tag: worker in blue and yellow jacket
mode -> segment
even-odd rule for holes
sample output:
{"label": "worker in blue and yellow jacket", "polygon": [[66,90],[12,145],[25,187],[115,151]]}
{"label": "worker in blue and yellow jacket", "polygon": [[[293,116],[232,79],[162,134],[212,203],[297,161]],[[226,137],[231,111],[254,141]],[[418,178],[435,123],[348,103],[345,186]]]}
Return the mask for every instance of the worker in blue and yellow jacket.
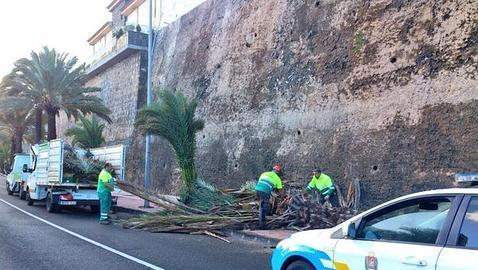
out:
{"label": "worker in blue and yellow jacket", "polygon": [[320,168],[317,168],[313,171],[312,178],[306,188],[306,191],[312,192],[313,191],[318,191],[323,199],[326,201],[329,201],[331,197],[335,194],[336,190],[333,182],[331,177],[324,173],[322,171]]}
{"label": "worker in blue and yellow jacket", "polygon": [[111,163],[106,163],[103,170],[99,173],[97,191],[100,203],[100,216],[99,223],[107,225],[111,223],[108,215],[111,207],[111,193],[114,189],[114,180],[112,175],[113,171],[113,167]]}
{"label": "worker in blue and yellow jacket", "polygon": [[258,197],[260,201],[259,210],[259,229],[266,229],[266,216],[269,211],[270,205],[270,198],[274,190],[278,191],[283,188],[282,183],[280,176],[282,176],[282,167],[279,165],[275,165],[272,171],[265,172],[260,176],[255,188]]}

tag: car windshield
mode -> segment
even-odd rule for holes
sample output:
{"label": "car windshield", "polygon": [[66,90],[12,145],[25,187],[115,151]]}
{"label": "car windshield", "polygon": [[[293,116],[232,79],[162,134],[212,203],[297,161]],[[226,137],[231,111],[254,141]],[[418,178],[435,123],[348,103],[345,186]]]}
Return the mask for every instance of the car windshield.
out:
{"label": "car windshield", "polygon": [[384,229],[395,230],[403,230],[409,227],[424,228],[439,230],[441,227],[443,219],[445,218],[448,212],[448,209],[442,212],[438,213],[424,212],[411,213],[400,216],[395,217],[376,223],[373,227],[380,230],[386,230]]}

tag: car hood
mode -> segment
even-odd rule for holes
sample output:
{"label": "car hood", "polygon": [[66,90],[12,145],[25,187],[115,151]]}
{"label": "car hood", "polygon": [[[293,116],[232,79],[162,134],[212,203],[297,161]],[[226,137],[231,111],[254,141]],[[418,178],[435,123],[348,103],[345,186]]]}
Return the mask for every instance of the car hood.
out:
{"label": "car hood", "polygon": [[307,245],[309,244],[316,243],[318,238],[319,239],[323,237],[328,238],[329,238],[331,233],[332,233],[333,229],[318,229],[314,230],[311,230],[292,234],[290,237],[280,242],[278,246],[281,246],[285,244],[288,245],[299,243],[302,245]]}

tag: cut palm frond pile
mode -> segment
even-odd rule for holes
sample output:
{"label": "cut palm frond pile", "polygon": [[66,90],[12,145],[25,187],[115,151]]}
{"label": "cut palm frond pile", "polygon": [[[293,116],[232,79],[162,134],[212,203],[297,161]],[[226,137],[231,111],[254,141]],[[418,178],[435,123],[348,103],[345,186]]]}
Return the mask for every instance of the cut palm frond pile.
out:
{"label": "cut palm frond pile", "polygon": [[308,229],[322,229],[334,227],[357,214],[357,210],[347,207],[340,206],[334,207],[329,204],[331,203],[323,203],[313,196],[304,194],[296,191],[289,195],[288,195],[286,199],[280,201],[276,211],[277,215],[272,217],[267,223],[270,228],[286,228],[300,231]]}
{"label": "cut palm frond pile", "polygon": [[216,187],[202,180],[198,180],[193,186],[193,189],[190,194],[188,204],[196,208],[204,211],[208,211],[212,208],[219,206],[231,206],[234,202],[234,197],[231,195],[224,192],[219,191]]}
{"label": "cut palm frond pile", "polygon": [[77,183],[97,183],[98,176],[104,166],[104,162],[94,159],[91,154],[88,154],[89,152],[82,153],[82,151],[76,150],[67,146],[65,149],[63,171],[64,175],[64,179],[66,182]]}
{"label": "cut palm frond pile", "polygon": [[[258,203],[250,183],[236,190],[231,189],[225,190],[220,190],[204,182],[199,182],[196,186],[199,194],[192,193],[190,204],[186,206],[177,200],[172,200],[166,196],[147,193],[127,183],[119,182],[120,188],[159,205],[163,209],[156,213],[144,215],[127,220],[123,223],[123,227],[146,230],[152,232],[167,232],[199,234],[197,233],[220,235],[222,230],[256,228],[258,221]],[[284,195],[273,198],[273,215],[268,218],[268,227],[273,228],[286,228],[296,230],[330,228],[350,218],[358,212],[352,207],[358,205],[360,185],[358,181],[354,181],[350,185],[347,196],[345,199],[339,191],[337,195],[340,206],[334,207],[327,203],[323,203],[312,195],[305,195],[300,188],[289,188]]]}

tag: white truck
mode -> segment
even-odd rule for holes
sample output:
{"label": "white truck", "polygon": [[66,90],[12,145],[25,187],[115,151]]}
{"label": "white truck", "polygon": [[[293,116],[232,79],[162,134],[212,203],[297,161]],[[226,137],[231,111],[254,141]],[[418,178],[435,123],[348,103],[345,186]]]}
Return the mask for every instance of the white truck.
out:
{"label": "white truck", "polygon": [[28,168],[30,168],[32,164],[32,159],[31,155],[27,154],[23,154],[19,153],[14,156],[14,160],[12,165],[9,170],[6,180],[6,190],[9,195],[13,195],[15,193],[19,193],[20,199],[25,199],[25,192],[23,192],[23,187],[28,178],[29,174]]}
{"label": "white truck", "polygon": [[[64,153],[65,148],[63,140],[53,140],[49,142],[37,145],[32,148],[33,165],[32,172],[25,186],[27,204],[32,205],[37,201],[46,200],[46,208],[48,212],[59,212],[63,206],[90,206],[92,211],[98,212],[99,208],[99,199],[96,191],[97,183],[78,181],[80,182],[71,181],[70,177],[64,177],[63,173]],[[111,163],[115,169],[116,177],[121,180],[124,179],[124,170],[125,154],[123,145],[112,146],[92,149],[90,151],[94,158],[101,161]],[[115,204],[117,198],[113,197],[113,204]]]}

